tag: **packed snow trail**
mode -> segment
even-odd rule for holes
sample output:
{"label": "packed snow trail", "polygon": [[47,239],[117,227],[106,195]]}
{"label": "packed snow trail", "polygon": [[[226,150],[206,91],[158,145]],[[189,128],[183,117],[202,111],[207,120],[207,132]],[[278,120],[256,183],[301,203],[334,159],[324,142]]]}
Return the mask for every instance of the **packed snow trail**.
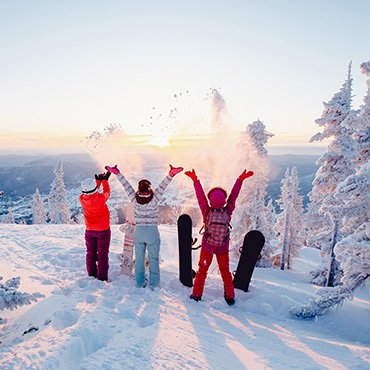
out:
{"label": "packed snow trail", "polygon": [[[236,291],[236,305],[230,308],[224,300],[221,279],[217,272],[210,274],[207,280],[202,303],[190,300],[191,289],[183,286],[178,279],[177,231],[175,226],[161,226],[161,289],[137,289],[132,278],[119,274],[120,268],[116,254],[122,251],[123,237],[117,226],[113,226],[110,259],[109,284],[86,276],[85,263],[84,227],[79,225],[0,225],[0,272],[5,279],[21,275],[20,291],[44,293],[46,297],[31,305],[12,311],[2,311],[0,316],[8,319],[8,323],[0,328],[0,367],[5,370],[24,369],[78,369],[82,370],[107,369],[231,369],[370,369],[370,326],[368,318],[370,307],[369,286],[357,293],[355,299],[346,303],[339,311],[331,311],[315,320],[305,321],[294,319],[288,313],[289,308],[298,304],[306,304],[317,288],[308,283],[306,275],[301,272],[317,260],[317,250],[306,250],[295,266],[296,270],[255,269],[249,292]],[[197,254],[194,253],[194,268],[197,262]],[[237,265],[233,259],[231,269]],[[39,329],[22,334],[33,328]]]}

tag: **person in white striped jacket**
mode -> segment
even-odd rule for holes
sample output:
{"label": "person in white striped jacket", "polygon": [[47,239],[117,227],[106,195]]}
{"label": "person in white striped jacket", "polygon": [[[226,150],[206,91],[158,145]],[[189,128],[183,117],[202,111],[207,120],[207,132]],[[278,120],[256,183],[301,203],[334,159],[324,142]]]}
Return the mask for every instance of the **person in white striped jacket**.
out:
{"label": "person in white striped jacket", "polygon": [[133,203],[134,209],[135,228],[134,235],[134,243],[136,259],[135,266],[135,279],[138,287],[144,287],[148,284],[145,275],[145,255],[146,249],[148,249],[149,271],[149,285],[151,289],[159,286],[160,281],[159,260],[160,238],[158,227],[159,202],[163,195],[166,188],[172,180],[174,176],[184,169],[181,167],[174,167],[170,164],[170,170],[168,174],[153,192],[150,181],[146,180],[139,181],[137,192],[115,165],[114,167],[106,166],[105,168],[117,176],[117,178],[122,185],[129,199]]}

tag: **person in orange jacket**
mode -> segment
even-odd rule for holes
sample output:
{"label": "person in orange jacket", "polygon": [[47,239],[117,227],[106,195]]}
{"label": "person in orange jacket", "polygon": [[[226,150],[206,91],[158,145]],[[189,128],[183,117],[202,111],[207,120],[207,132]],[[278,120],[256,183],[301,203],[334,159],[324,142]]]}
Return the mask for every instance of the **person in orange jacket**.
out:
{"label": "person in orange jacket", "polygon": [[[110,196],[110,187],[108,181],[111,172],[106,172],[95,176],[95,180],[91,178],[86,178],[81,184],[82,193],[79,198],[84,213],[86,229],[85,233],[86,249],[87,247],[86,258],[86,266],[88,275],[104,281],[108,280],[109,258],[109,249],[111,236],[110,223],[110,214],[106,203]],[[102,184],[103,192],[98,191]]]}

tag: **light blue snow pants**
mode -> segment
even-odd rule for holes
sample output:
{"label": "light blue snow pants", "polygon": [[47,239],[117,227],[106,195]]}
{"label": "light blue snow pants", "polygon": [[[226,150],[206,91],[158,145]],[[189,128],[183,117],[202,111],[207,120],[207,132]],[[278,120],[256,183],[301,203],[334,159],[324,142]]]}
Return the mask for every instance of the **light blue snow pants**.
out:
{"label": "light blue snow pants", "polygon": [[152,226],[136,225],[134,233],[134,242],[136,259],[135,264],[135,277],[137,285],[142,287],[146,285],[145,276],[145,256],[146,248],[148,249],[149,271],[149,284],[151,288],[158,286],[160,281],[159,260],[160,238],[158,227],[155,225]]}

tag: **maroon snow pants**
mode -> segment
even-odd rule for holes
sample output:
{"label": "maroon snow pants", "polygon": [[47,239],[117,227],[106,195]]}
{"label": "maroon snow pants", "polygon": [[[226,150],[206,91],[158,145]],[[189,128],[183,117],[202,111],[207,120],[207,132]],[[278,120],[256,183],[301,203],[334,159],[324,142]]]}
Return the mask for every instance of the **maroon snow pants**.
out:
{"label": "maroon snow pants", "polygon": [[111,235],[111,229],[101,231],[96,231],[86,230],[85,234],[85,238],[87,250],[86,257],[86,262],[87,272],[89,276],[93,276],[100,280],[108,280],[109,258],[108,254],[109,250]]}

